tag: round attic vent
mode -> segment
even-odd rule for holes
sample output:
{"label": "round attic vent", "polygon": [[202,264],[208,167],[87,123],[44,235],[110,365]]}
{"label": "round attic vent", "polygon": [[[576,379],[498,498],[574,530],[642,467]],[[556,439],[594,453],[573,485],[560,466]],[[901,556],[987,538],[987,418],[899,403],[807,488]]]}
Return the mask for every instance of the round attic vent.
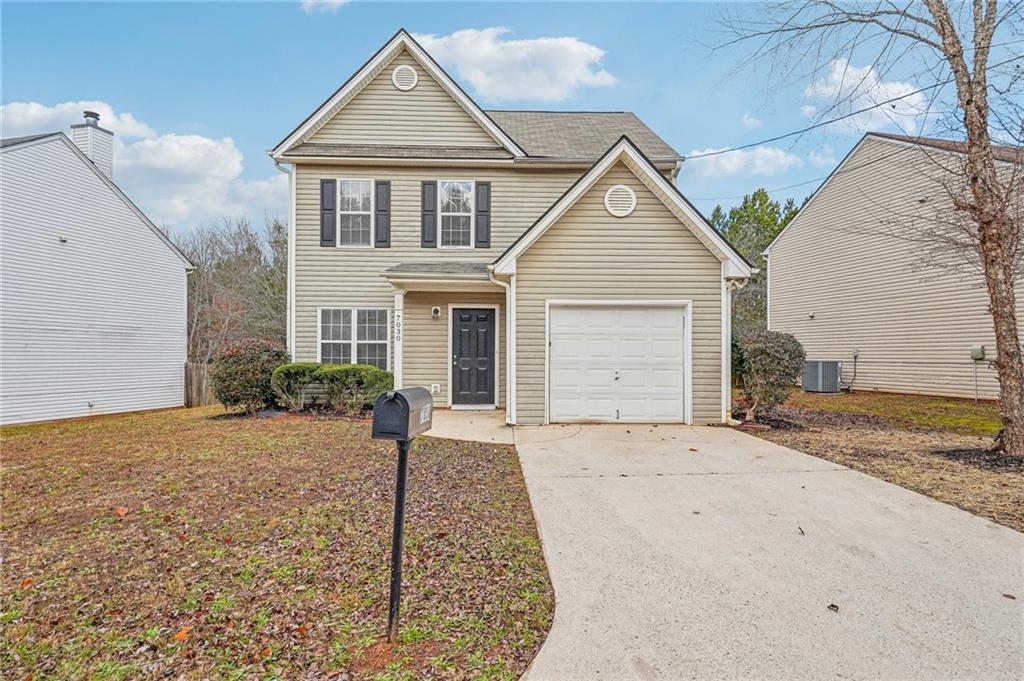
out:
{"label": "round attic vent", "polygon": [[625,217],[632,213],[636,206],[636,196],[634,192],[630,187],[623,185],[614,185],[607,190],[604,197],[604,204],[608,212],[612,215],[618,217]]}
{"label": "round attic vent", "polygon": [[414,68],[408,65],[399,65],[392,71],[392,81],[396,88],[402,91],[408,91],[414,88],[418,81],[418,77]]}

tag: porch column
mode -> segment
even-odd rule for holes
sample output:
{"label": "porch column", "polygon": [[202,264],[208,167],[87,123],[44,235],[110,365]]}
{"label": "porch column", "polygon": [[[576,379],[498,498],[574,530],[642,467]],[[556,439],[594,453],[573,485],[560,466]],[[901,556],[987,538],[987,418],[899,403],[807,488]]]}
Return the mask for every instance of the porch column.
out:
{"label": "porch column", "polygon": [[393,331],[394,360],[393,367],[394,387],[397,389],[402,388],[403,374],[403,319],[405,290],[396,290],[394,298],[393,319]]}

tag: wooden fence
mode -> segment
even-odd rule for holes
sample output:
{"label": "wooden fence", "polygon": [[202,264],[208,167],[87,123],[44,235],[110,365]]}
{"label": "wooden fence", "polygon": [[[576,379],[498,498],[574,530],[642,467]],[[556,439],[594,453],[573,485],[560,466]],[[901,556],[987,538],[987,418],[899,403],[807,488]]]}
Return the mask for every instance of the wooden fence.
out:
{"label": "wooden fence", "polygon": [[208,379],[207,363],[189,362],[185,364],[184,401],[186,407],[194,407],[210,405],[217,402],[213,395]]}

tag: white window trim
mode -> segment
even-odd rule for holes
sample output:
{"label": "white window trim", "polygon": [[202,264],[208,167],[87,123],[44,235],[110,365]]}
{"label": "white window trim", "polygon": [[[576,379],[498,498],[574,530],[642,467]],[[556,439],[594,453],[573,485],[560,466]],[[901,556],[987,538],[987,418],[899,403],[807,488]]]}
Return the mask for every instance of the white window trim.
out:
{"label": "white window trim", "polygon": [[[475,248],[475,213],[476,181],[463,179],[443,179],[437,181],[437,248],[448,250],[466,250]],[[469,246],[447,246],[443,245],[443,233],[442,224],[444,215],[455,216],[464,216],[467,214],[461,213],[445,213],[442,211],[441,192],[442,183],[468,183],[472,186],[470,198],[470,242]]]}
{"label": "white window trim", "polygon": [[[374,248],[376,237],[375,202],[375,196],[376,180],[365,178],[336,178],[336,247],[347,249],[363,249]],[[369,211],[370,221],[370,235],[369,244],[365,245],[351,244],[341,244],[341,223],[340,218],[342,214],[341,205],[341,188],[342,182],[370,182],[370,207]],[[346,212],[346,214],[357,215],[362,215],[366,212],[361,211],[357,212]],[[363,308],[367,309],[383,309],[381,308]]]}
{"label": "white window trim", "polygon": [[[449,303],[447,307],[448,321],[447,385],[447,397],[448,407],[453,410],[484,411],[497,409],[500,399],[500,356],[501,352],[500,339],[500,305],[491,303]],[[454,309],[490,309],[495,311],[495,322],[494,365],[495,371],[494,398],[494,404],[470,405],[456,405],[453,400],[453,389],[452,366],[454,354],[453,349]]]}
{"label": "white window trim", "polygon": [[[352,364],[357,364],[357,343],[386,343],[386,371],[392,371],[392,335],[391,322],[393,315],[391,308],[381,307],[351,307],[343,305],[334,306],[323,306],[317,307],[316,328],[317,343],[316,348],[317,364],[322,363],[322,343],[326,342],[335,343],[348,343],[351,347]],[[351,341],[322,340],[322,310],[351,310]],[[357,319],[358,311],[378,311],[385,310],[387,334],[385,341],[360,341],[357,337],[358,324]]]}

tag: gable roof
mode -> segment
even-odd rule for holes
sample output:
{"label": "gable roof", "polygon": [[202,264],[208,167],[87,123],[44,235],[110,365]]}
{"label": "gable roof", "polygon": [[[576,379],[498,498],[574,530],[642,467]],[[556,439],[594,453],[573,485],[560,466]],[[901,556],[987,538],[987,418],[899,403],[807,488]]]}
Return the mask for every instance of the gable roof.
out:
{"label": "gable roof", "polygon": [[487,115],[412,37],[403,27],[337,90],[269,153],[276,159],[296,144],[305,141],[305,137],[341,108],[371,80],[378,68],[383,66],[402,50],[406,50],[491,137],[514,156],[524,156],[525,152]]}
{"label": "gable roof", "polygon": [[47,138],[62,134],[58,132],[52,132],[50,133],[45,133],[15,137],[0,139],[0,148],[4,148]]}
{"label": "gable roof", "polygon": [[[961,141],[937,138],[910,136],[879,132],[867,132],[854,146],[804,202],[790,221],[763,251],[762,255],[768,256],[771,250],[803,214],[834,177],[846,171],[842,170],[869,138],[906,145],[903,150],[922,146],[954,153],[966,154],[966,143]],[[1019,164],[1024,162],[1024,148],[992,145],[993,154],[996,161]],[[893,155],[888,155],[876,160],[881,161],[889,158]]]}
{"label": "gable roof", "polygon": [[111,179],[104,174],[88,156],[84,153],[62,131],[4,139],[0,141],[0,149],[6,152],[12,151],[15,146],[43,141],[52,138],[62,142],[106,185],[112,190],[116,197],[120,199],[185,265],[187,270],[192,270],[196,267],[191,261],[174,243],[169,237],[146,216]]}
{"label": "gable roof", "polygon": [[627,136],[648,158],[661,162],[683,160],[682,156],[631,112],[580,112],[487,110],[492,119],[514,138],[530,157],[544,157],[564,159],[599,159],[621,136]]}
{"label": "gable roof", "polygon": [[610,169],[619,161],[625,161],[643,183],[661,191],[653,192],[686,225],[684,217],[697,228],[693,230],[696,237],[724,263],[729,263],[729,277],[749,277],[753,271],[751,264],[723,237],[711,226],[703,216],[655,166],[653,162],[626,136],[621,136],[586,173],[582,176],[532,225],[495,260],[492,266],[495,274],[514,274],[516,259],[527,250],[579,200]]}
{"label": "gable roof", "polygon": [[[965,154],[967,149],[965,141],[926,137],[918,137],[878,132],[869,132],[867,136],[903,142],[921,146],[925,146],[951,152]],[[1024,163],[1024,148],[1020,147],[1000,145],[992,145],[993,156],[997,160],[1012,163]]]}

